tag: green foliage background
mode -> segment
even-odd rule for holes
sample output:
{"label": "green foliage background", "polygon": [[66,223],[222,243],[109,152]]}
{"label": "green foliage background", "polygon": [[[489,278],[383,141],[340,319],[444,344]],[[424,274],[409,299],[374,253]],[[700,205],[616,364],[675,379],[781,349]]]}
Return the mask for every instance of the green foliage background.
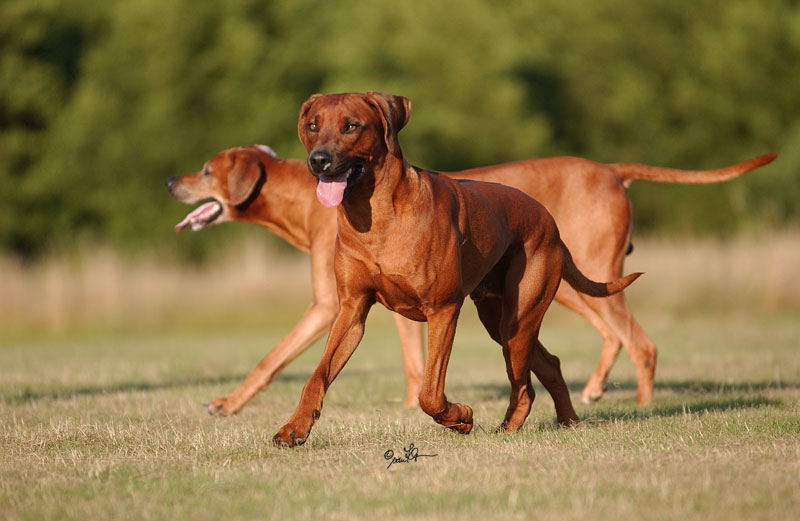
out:
{"label": "green foliage background", "polygon": [[218,231],[175,240],[171,227],[188,209],[168,196],[162,179],[197,169],[218,150],[242,144],[265,143],[287,158],[305,156],[295,133],[298,106],[313,92],[384,90],[412,99],[412,117],[400,140],[411,163],[434,169],[456,169],[539,156],[578,155],[605,162],[638,162],[682,168],[714,168],[774,150],[781,155],[775,164],[735,182],[709,186],[634,184],[632,190],[638,229],[666,233],[733,233],[794,225],[800,219],[800,4],[794,0],[747,0],[691,2],[608,0],[490,2],[481,0],[336,1],[57,0],[4,0],[0,5],[0,250],[28,258],[86,240],[108,242],[129,252],[176,246],[189,256],[200,255]]}

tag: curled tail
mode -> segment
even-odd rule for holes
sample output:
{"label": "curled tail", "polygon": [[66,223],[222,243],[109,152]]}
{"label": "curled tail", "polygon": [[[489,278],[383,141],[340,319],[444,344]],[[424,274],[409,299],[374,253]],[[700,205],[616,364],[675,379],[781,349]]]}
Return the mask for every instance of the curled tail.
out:
{"label": "curled tail", "polygon": [[713,183],[727,181],[773,161],[778,155],[774,153],[756,157],[734,165],[714,170],[684,170],[650,166],[646,165],[618,163],[609,165],[627,188],[633,180],[643,180],[661,182],[688,183]]}
{"label": "curled tail", "polygon": [[593,297],[606,297],[617,293],[623,290],[641,275],[641,272],[633,273],[612,281],[603,283],[594,281],[588,278],[577,268],[567,247],[563,245],[564,255],[564,260],[562,278],[568,282],[573,288],[580,292]]}

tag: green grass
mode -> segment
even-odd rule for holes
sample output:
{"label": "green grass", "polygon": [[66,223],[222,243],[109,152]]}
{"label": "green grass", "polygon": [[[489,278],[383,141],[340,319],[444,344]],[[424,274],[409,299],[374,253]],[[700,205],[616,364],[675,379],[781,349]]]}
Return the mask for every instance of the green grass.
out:
{"label": "green grass", "polygon": [[[795,519],[800,509],[800,324],[793,314],[662,314],[649,307],[638,317],[660,348],[655,399],[650,407],[636,408],[633,369],[625,354],[620,355],[605,398],[592,406],[577,405],[579,393],[598,356],[599,339],[586,323],[560,311],[547,318],[543,342],[560,357],[582,424],[575,428],[555,428],[552,403],[540,386],[531,416],[522,431],[511,436],[493,433],[506,408],[508,387],[501,353],[480,329],[471,310],[464,312],[448,374],[447,396],[475,408],[475,430],[466,437],[442,429],[420,411],[400,409],[403,386],[399,347],[387,313],[376,307],[368,323],[366,337],[326,398],[323,414],[305,446],[295,450],[274,449],[269,440],[296,406],[302,386],[320,355],[322,344],[314,345],[235,418],[210,418],[201,403],[229,392],[287,329],[288,323],[258,331],[131,333],[29,337],[1,341],[0,350],[0,520],[72,519],[457,519],[577,519],[652,520]],[[434,457],[386,468],[385,450],[399,452],[410,443]]]}

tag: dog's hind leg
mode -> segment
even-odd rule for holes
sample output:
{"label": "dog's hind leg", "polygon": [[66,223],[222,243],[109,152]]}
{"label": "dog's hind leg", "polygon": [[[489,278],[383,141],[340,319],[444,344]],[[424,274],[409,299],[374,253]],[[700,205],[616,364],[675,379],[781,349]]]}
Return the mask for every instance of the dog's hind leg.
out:
{"label": "dog's hind leg", "polygon": [[555,299],[569,309],[581,315],[588,320],[591,324],[600,334],[603,340],[601,354],[595,369],[585,385],[581,395],[582,402],[587,404],[598,400],[602,397],[611,370],[622,348],[622,341],[608,324],[585,302],[577,291],[567,284],[561,284]]}
{"label": "dog's hind leg", "polygon": [[474,299],[479,317],[490,336],[501,346],[506,364],[507,375],[511,384],[511,389],[509,405],[504,419],[498,430],[509,432],[519,429],[524,423],[529,413],[535,397],[535,392],[531,381],[529,369],[530,365],[530,349],[523,346],[519,349],[515,349],[520,339],[518,335],[511,347],[501,334],[501,324],[503,305],[503,299],[495,296],[489,297],[481,296]]}
{"label": "dog's hind leg", "polygon": [[[652,398],[657,358],[657,347],[642,329],[631,314],[623,292],[609,297],[599,299],[586,296],[582,296],[586,303],[613,331],[622,342],[632,361],[637,374],[637,404],[642,405],[649,403]],[[603,360],[602,356],[595,373],[604,383],[608,376],[614,359],[601,367]]]}
{"label": "dog's hind leg", "polygon": [[[503,326],[509,337],[509,346],[528,353],[529,367],[553,398],[558,424],[568,424],[579,421],[571,401],[570,394],[562,373],[559,359],[547,351],[538,339],[541,322],[555,295],[559,285],[562,261],[561,248],[543,249],[523,261],[524,272],[519,279],[514,276],[514,263],[508,273],[504,301]],[[559,274],[554,277],[550,274]]]}
{"label": "dog's hind leg", "polygon": [[560,367],[560,360],[554,355],[550,354],[537,338],[533,351],[531,369],[549,393],[553,399],[559,424],[567,425],[578,422],[579,418],[574,409],[570,397],[569,392]]}

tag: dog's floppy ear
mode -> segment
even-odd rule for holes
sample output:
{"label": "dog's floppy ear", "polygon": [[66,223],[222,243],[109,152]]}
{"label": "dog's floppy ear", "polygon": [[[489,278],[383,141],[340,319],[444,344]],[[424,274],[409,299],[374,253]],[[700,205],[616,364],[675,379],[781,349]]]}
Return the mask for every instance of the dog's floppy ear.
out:
{"label": "dog's floppy ear", "polygon": [[397,136],[399,132],[406,124],[410,116],[411,102],[405,97],[377,92],[367,92],[366,97],[367,102],[377,108],[382,117],[384,128],[384,138],[388,151],[397,157],[403,157]]}
{"label": "dog's floppy ear", "polygon": [[261,186],[265,178],[264,166],[253,153],[246,153],[241,150],[232,154],[233,168],[228,175],[228,190],[229,204],[233,206],[238,206],[243,204],[248,201]]}
{"label": "dog's floppy ear", "polygon": [[301,107],[299,114],[298,121],[298,125],[297,129],[299,138],[303,141],[305,133],[304,130],[306,122],[305,120],[311,107],[315,100],[324,95],[321,94],[313,94],[309,99],[305,101]]}

